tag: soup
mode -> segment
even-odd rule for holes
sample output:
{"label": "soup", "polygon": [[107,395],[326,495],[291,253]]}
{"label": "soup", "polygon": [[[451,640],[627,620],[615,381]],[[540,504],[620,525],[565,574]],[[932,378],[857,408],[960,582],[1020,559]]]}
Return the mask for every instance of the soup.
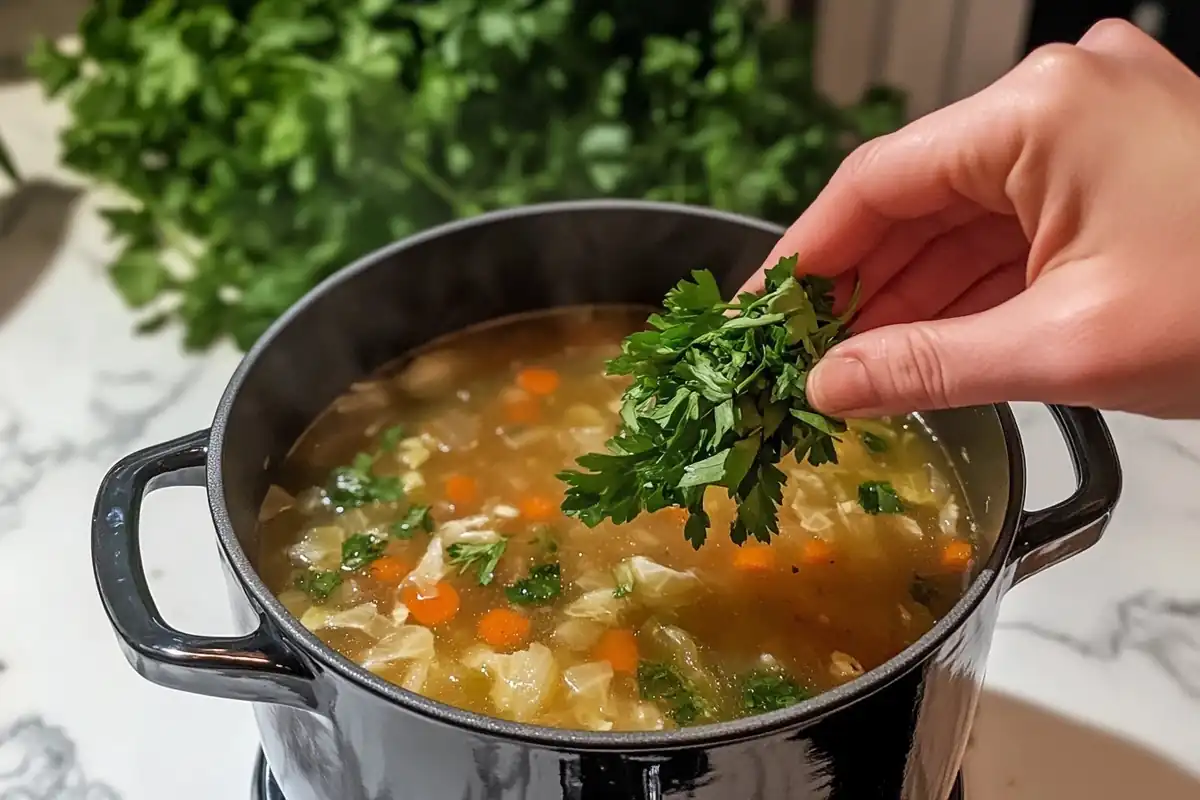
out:
{"label": "soup", "polygon": [[849,681],[890,659],[930,629],[964,592],[976,557],[972,527],[952,470],[931,436],[913,419],[854,422],[838,446],[839,463],[815,468],[788,458],[779,534],[768,544],[735,545],[726,534],[735,509],[726,495],[710,490],[704,502],[713,524],[707,543],[697,551],[682,536],[685,513],[670,509],[641,516],[631,523],[590,528],[560,512],[564,488],[555,475],[584,453],[598,451],[615,431],[623,382],[605,375],[605,361],[618,353],[621,338],[645,324],[642,310],[610,308],[558,311],[501,321],[443,340],[372,380],[355,385],[318,418],[289,454],[262,507],[259,570],[282,603],[326,644],[347,658],[404,688],[461,708],[518,722],[591,730],[653,730],[727,720],[782,708]]}

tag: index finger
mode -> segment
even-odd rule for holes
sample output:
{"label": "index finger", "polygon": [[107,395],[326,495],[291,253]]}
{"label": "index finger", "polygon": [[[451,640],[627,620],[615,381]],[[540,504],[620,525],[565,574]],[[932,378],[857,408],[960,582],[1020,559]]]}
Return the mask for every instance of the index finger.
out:
{"label": "index finger", "polygon": [[[780,257],[797,255],[803,272],[835,277],[862,264],[896,225],[920,219],[931,221],[922,233],[930,239],[970,218],[961,211],[963,204],[1001,213],[1013,213],[1012,204],[1005,193],[1005,182],[1021,151],[1019,95],[1003,80],[979,93],[914,121],[898,131],[862,144],[842,163],[823,191],[782,236],[764,263],[764,268],[777,262]],[[747,283],[747,288],[761,288],[761,271]]]}

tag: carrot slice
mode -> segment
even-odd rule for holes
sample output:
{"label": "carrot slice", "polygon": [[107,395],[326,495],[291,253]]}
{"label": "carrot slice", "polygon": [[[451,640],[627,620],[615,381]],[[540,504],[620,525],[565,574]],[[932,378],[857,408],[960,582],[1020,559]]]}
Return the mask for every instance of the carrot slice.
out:
{"label": "carrot slice", "polygon": [[553,394],[558,388],[560,381],[559,374],[553,369],[542,367],[531,367],[521,370],[518,374],[516,380],[517,386],[532,395],[545,396]]}
{"label": "carrot slice", "polygon": [[456,506],[466,505],[475,501],[478,496],[478,483],[474,478],[460,474],[452,474],[446,478],[444,487],[446,498]]}
{"label": "carrot slice", "polygon": [[609,662],[614,671],[623,673],[632,674],[636,673],[639,660],[639,654],[637,641],[633,631],[626,629],[609,629],[604,632],[598,641],[594,650],[594,660]]}
{"label": "carrot slice", "polygon": [[974,555],[973,548],[969,542],[961,539],[956,539],[946,544],[942,551],[940,560],[943,567],[956,571],[964,571],[969,567]]}
{"label": "carrot slice", "polygon": [[523,613],[507,608],[497,608],[488,611],[479,621],[477,629],[480,638],[488,645],[495,648],[516,648],[528,638],[531,628],[531,622]]}
{"label": "carrot slice", "polygon": [[541,417],[541,405],[537,398],[529,394],[523,394],[505,399],[503,410],[505,420],[510,424],[528,425],[537,423]]}
{"label": "carrot slice", "polygon": [[546,522],[559,515],[559,508],[550,498],[540,495],[528,495],[519,502],[518,508],[523,518],[533,522]]}
{"label": "carrot slice", "polygon": [[765,545],[744,544],[738,549],[733,558],[733,564],[736,569],[746,572],[766,572],[774,568],[776,560],[775,553],[769,546]]}
{"label": "carrot slice", "polygon": [[459,594],[449,582],[441,581],[436,584],[432,591],[424,593],[415,586],[411,585],[404,587],[401,592],[401,599],[415,620],[423,625],[434,626],[448,622],[457,614],[460,604]]}
{"label": "carrot slice", "polygon": [[802,564],[812,566],[831,563],[834,559],[834,551],[832,546],[824,540],[815,538],[807,541],[803,544],[800,559]]}
{"label": "carrot slice", "polygon": [[398,585],[411,570],[412,566],[403,559],[396,556],[385,555],[372,562],[369,569],[371,577],[382,583],[390,585]]}

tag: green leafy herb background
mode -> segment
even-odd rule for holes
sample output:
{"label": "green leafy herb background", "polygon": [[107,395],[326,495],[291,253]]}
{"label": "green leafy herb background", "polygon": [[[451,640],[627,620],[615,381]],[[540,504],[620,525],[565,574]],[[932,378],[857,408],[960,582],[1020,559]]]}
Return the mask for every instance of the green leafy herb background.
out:
{"label": "green leafy herb background", "polygon": [[280,313],[320,280],[372,248],[450,219],[529,202],[599,196],[637,197],[714,206],[783,222],[791,219],[813,197],[854,142],[893,129],[902,119],[902,103],[891,91],[874,90],[851,108],[837,108],[814,92],[812,77],[812,29],[807,22],[770,23],[746,0],[425,0],[96,0],[80,25],[82,47],[76,54],[41,41],[30,62],[49,94],[67,98],[73,120],[62,136],[67,166],[121,190],[132,202],[104,214],[124,248],[109,270],[127,303],[143,311],[142,331],[180,322],[187,348],[204,348],[227,336],[247,348]]}

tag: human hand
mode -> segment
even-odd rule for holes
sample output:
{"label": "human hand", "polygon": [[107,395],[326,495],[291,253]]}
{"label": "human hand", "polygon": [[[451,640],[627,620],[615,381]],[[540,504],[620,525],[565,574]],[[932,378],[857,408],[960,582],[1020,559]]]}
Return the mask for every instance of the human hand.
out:
{"label": "human hand", "polygon": [[[878,416],[917,410],[1027,400],[1125,410],[1163,417],[1200,417],[1200,79],[1149,37],[1128,23],[1109,21],[1095,26],[1077,44],[1042,47],[988,89],[860,147],[848,158],[815,202],[783,236],[766,263],[797,252],[803,271],[836,277],[843,302],[856,277],[861,281],[861,310],[853,337],[830,352],[809,376],[809,398],[821,411],[844,416]],[[747,286],[757,289],[761,272]]]}

